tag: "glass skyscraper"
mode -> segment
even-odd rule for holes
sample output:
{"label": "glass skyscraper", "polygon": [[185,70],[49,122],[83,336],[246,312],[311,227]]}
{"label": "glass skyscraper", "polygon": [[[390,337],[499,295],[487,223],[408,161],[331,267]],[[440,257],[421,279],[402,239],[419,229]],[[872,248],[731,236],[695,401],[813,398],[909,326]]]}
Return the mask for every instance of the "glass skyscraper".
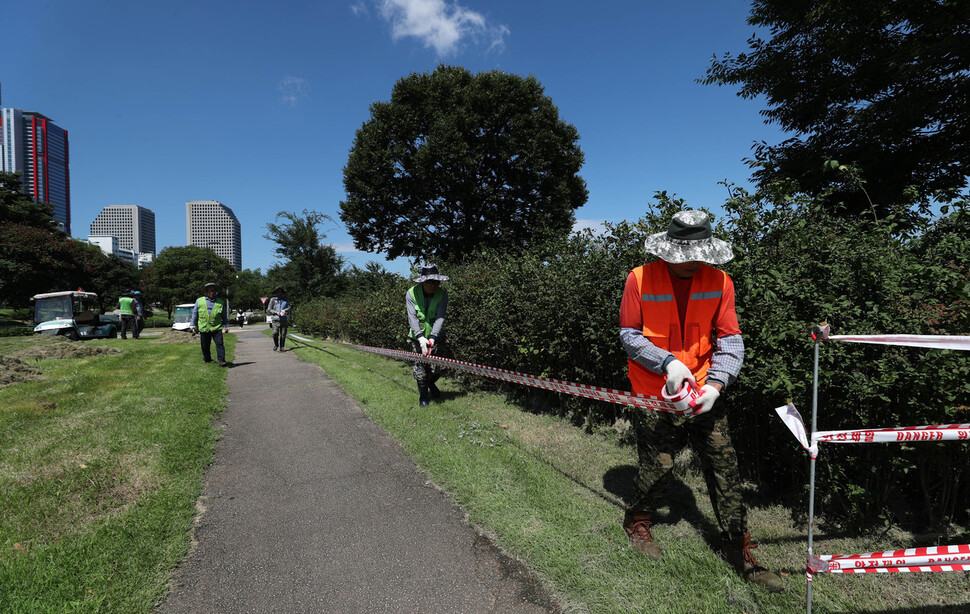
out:
{"label": "glass skyscraper", "polygon": [[71,231],[68,133],[49,118],[39,113],[4,107],[0,112],[0,171],[20,173],[24,190],[34,201],[52,203],[54,217],[69,235]]}

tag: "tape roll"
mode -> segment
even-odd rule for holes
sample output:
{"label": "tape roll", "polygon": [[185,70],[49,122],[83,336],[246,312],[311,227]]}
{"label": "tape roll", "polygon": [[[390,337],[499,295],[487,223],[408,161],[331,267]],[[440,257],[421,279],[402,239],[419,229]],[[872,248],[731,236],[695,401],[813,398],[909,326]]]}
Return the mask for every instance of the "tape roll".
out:
{"label": "tape roll", "polygon": [[677,410],[684,412],[692,412],[695,408],[696,401],[699,396],[698,392],[691,385],[689,381],[685,381],[681,389],[671,396],[667,394],[665,385],[661,387],[660,393],[663,398],[671,402]]}

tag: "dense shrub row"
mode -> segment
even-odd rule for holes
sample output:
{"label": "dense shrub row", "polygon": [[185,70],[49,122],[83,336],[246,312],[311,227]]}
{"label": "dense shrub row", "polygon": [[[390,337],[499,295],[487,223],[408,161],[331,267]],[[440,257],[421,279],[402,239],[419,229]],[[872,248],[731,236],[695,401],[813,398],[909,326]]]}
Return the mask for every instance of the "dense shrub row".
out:
{"label": "dense shrub row", "polygon": [[[736,282],[739,316],[746,346],[745,366],[737,383],[727,391],[743,472],[767,491],[789,499],[796,511],[805,509],[808,459],[771,409],[790,399],[810,418],[813,344],[809,332],[814,322],[829,321],[837,334],[911,333],[916,334],[967,334],[970,330],[970,215],[961,207],[943,218],[901,228],[893,221],[836,218],[811,202],[779,197],[769,201],[739,192],[725,206],[717,231],[735,246],[736,259],[725,267]],[[647,234],[664,230],[670,215],[684,204],[661,194],[643,220],[607,226],[607,232],[578,234],[533,254],[484,253],[441,269],[450,276],[447,334],[456,359],[607,387],[627,389],[626,357],[618,341],[617,313],[627,271],[643,262],[642,241]],[[970,357],[958,352],[826,342],[821,348],[819,430],[970,422]],[[909,517],[925,524],[970,517],[970,450],[959,444],[823,446],[818,466],[817,501],[821,514],[871,523]],[[380,347],[405,348],[404,294],[411,283],[398,275],[371,276],[337,299],[317,299],[301,307],[298,315],[301,328],[336,339]],[[548,397],[532,390],[542,410],[568,414],[590,426],[610,424],[628,409],[603,403]]]}

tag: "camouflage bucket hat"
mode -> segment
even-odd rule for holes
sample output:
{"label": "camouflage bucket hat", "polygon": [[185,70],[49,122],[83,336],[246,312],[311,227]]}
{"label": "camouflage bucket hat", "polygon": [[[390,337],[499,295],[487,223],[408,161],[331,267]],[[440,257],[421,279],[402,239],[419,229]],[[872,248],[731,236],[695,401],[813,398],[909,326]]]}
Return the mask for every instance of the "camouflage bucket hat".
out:
{"label": "camouflage bucket hat", "polygon": [[708,214],[702,211],[686,210],[674,214],[667,231],[651,235],[644,242],[645,253],[654,255],[669,263],[676,264],[693,261],[701,261],[709,264],[720,265],[728,262],[733,259],[733,252],[730,244],[713,236]]}
{"label": "camouflage bucket hat", "polygon": [[426,281],[447,281],[450,279],[448,276],[440,274],[436,265],[432,264],[427,264],[421,267],[421,276],[413,280],[415,283],[422,283]]}

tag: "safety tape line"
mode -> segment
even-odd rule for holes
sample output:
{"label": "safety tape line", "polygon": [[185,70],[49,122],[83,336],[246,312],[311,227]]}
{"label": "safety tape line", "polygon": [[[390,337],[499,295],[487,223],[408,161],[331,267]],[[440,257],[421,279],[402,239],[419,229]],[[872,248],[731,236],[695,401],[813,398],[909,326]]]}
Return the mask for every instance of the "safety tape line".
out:
{"label": "safety tape line", "polygon": [[820,431],[812,434],[812,440],[836,443],[875,443],[898,442],[941,441],[965,441],[970,440],[970,424],[953,424],[949,425],[931,425],[923,426],[831,431]]}
{"label": "safety tape line", "polygon": [[351,346],[357,349],[401,360],[423,362],[474,374],[481,376],[577,396],[681,415],[694,414],[694,409],[680,409],[672,402],[660,397],[581,384],[550,378],[543,377],[451,359],[433,356],[426,356],[411,352],[356,345]]}
{"label": "safety tape line", "polygon": [[947,571],[970,569],[970,544],[958,545],[925,547],[851,555],[810,555],[807,568],[808,574],[821,573],[875,573]]}
{"label": "safety tape line", "polygon": [[970,351],[970,336],[919,335],[829,335],[822,339],[860,343],[894,345],[903,346]]}

